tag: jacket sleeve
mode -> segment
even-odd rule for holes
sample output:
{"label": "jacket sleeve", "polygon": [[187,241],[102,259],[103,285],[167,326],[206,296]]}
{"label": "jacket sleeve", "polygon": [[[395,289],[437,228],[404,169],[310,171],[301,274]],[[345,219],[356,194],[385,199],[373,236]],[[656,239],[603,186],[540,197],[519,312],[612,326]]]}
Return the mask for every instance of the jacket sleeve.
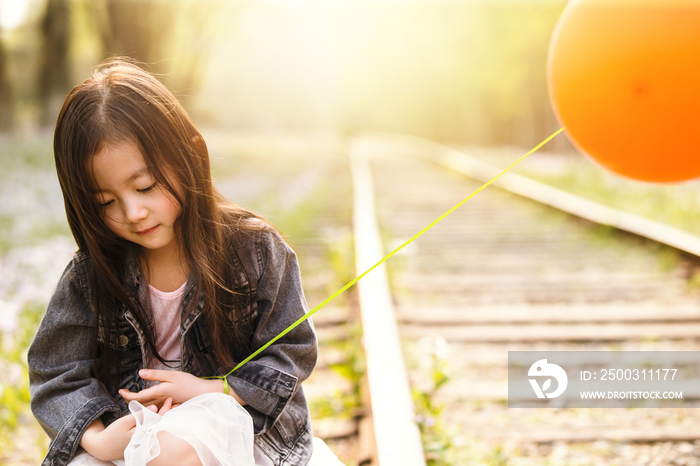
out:
{"label": "jacket sleeve", "polygon": [[52,297],[28,353],[28,361],[32,412],[52,441],[43,464],[57,466],[67,464],[74,455],[84,431],[90,423],[107,412],[119,413],[120,406],[102,390],[93,374],[93,352],[95,320],[87,298],[86,274],[80,272],[85,260],[76,255],[64,272]]}
{"label": "jacket sleeve", "polygon": [[[317,361],[317,344],[316,335],[310,320],[305,320],[245,365],[234,372],[227,379],[231,387],[247,404],[254,421],[256,434],[265,432],[274,424],[300,386],[301,382],[309,376]],[[276,232],[262,231],[261,240],[256,242],[260,276],[257,286],[257,308],[259,317],[251,345],[253,351],[257,350],[307,313],[308,309],[303,292],[299,267],[295,253]]]}

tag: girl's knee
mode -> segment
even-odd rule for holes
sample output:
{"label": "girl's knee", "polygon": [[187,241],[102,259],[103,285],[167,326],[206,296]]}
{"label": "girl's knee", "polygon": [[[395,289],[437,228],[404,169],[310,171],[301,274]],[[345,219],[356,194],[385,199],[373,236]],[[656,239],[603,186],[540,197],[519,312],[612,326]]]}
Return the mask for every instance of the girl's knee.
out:
{"label": "girl's knee", "polygon": [[162,431],[157,434],[158,441],[160,446],[160,454],[155,458],[147,463],[150,466],[170,466],[174,465],[185,466],[202,466],[202,463],[192,445],[168,432]]}

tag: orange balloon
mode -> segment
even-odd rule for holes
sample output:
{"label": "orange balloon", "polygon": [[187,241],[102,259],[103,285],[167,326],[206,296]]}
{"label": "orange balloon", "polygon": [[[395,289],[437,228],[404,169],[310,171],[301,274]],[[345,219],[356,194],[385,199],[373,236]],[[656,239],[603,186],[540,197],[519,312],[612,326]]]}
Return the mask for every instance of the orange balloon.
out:
{"label": "orange balloon", "polygon": [[700,0],[572,0],[565,9],[553,34],[548,55],[547,74],[549,92],[556,116],[574,145],[603,166],[620,175],[644,181],[673,182],[700,177]]}

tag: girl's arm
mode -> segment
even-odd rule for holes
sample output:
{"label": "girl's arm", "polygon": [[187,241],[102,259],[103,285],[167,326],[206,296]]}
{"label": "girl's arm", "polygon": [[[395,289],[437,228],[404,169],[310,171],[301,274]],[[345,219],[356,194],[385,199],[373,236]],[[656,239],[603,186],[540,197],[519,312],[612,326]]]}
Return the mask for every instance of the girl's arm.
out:
{"label": "girl's arm", "polygon": [[[111,424],[106,429],[103,423],[99,418],[92,422],[83,434],[79,444],[90,454],[99,460],[108,462],[124,458],[124,452],[136,428],[136,421],[134,415],[130,414],[119,419]],[[158,414],[163,415],[172,407],[173,402],[172,398],[167,398],[163,404]],[[156,411],[155,406],[148,406],[152,411]]]}
{"label": "girl's arm", "polygon": [[106,429],[101,419],[97,419],[91,423],[81,437],[80,444],[89,454],[102,461],[111,461],[124,458],[124,452],[133,434],[136,424],[135,419],[133,415],[127,415],[114,422]]}
{"label": "girl's arm", "polygon": [[[310,320],[306,320],[266,349],[254,359],[227,377],[230,388],[248,403],[247,409],[253,418],[256,434],[267,431],[277,420],[313,369],[317,359],[317,344],[316,335]],[[302,288],[300,271],[296,255],[276,231],[264,230],[253,240],[250,236],[241,235],[243,244],[238,250],[241,255],[248,254],[246,262],[254,265],[250,278],[257,281],[256,303],[258,312],[257,323],[250,346],[251,352],[263,346],[308,312],[308,308]],[[298,412],[303,417],[309,414]]]}
{"label": "girl's arm", "polygon": [[85,255],[76,254],[64,272],[51,299],[28,353],[28,359],[32,412],[52,440],[44,463],[59,466],[67,464],[71,459],[85,430],[97,419],[103,416],[119,417],[121,407],[103,391],[93,374],[93,344],[95,337],[95,318],[89,307],[87,281],[89,262]]}

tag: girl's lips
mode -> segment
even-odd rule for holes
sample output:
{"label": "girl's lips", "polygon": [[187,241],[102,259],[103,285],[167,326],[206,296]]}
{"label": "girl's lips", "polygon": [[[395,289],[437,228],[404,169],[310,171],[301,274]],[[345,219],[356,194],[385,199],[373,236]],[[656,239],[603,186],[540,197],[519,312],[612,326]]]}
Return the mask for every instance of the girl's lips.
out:
{"label": "girl's lips", "polygon": [[157,225],[155,226],[145,230],[139,231],[136,232],[137,235],[142,236],[147,235],[153,232],[157,229],[159,225]]}

